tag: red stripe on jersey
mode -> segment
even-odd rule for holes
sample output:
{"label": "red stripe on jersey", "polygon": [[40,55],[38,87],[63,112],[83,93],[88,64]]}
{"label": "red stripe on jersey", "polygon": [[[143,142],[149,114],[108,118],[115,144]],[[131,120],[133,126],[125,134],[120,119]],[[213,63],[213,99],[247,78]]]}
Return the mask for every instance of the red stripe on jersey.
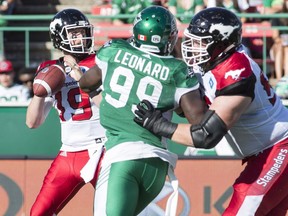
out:
{"label": "red stripe on jersey", "polygon": [[78,63],[78,65],[83,66],[85,66],[89,68],[93,67],[95,64],[95,54],[90,54],[90,55]]}
{"label": "red stripe on jersey", "polygon": [[[95,55],[97,54],[91,54],[84,59],[78,63],[81,66],[85,66],[89,68],[93,67],[95,64]],[[38,66],[38,67],[36,72],[40,71],[43,68],[50,65],[56,64],[58,60],[48,60],[43,62]]]}
{"label": "red stripe on jersey", "polygon": [[220,90],[232,84],[236,83],[253,75],[253,72],[249,61],[245,54],[237,52],[235,52],[232,56],[223,62],[218,65],[211,71],[215,78],[217,82],[217,87],[215,89]]}
{"label": "red stripe on jersey", "polygon": [[56,64],[57,60],[49,60],[42,62],[38,67],[36,73],[39,71],[43,68],[50,65]]}

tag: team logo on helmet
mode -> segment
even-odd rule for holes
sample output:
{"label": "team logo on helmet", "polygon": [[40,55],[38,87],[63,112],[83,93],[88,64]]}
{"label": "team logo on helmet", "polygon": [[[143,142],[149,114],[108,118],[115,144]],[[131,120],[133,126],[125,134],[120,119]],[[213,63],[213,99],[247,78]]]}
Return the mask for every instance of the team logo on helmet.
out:
{"label": "team logo on helmet", "polygon": [[50,24],[50,31],[55,34],[56,28],[56,26],[57,24],[61,26],[62,24],[62,20],[58,18],[54,19]]}
{"label": "team logo on helmet", "polygon": [[235,26],[228,25],[224,25],[221,23],[217,24],[212,24],[209,30],[209,33],[211,33],[215,30],[219,31],[219,34],[223,36],[222,40],[229,39],[230,35],[232,34],[235,29],[239,28],[239,25]]}

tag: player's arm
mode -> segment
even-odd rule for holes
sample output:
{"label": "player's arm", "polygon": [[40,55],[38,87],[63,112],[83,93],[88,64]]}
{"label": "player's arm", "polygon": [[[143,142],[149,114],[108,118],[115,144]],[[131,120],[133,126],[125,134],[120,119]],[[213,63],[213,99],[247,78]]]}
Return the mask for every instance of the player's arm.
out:
{"label": "player's arm", "polygon": [[94,91],[98,89],[101,85],[102,83],[101,78],[102,80],[102,73],[100,68],[96,65],[91,68],[80,78],[79,83],[80,88],[85,92],[89,93]]}
{"label": "player's arm", "polygon": [[180,103],[180,107],[183,114],[189,122],[191,124],[199,124],[205,112],[208,108],[207,105],[203,99],[199,89],[196,90],[192,91],[185,94],[181,96]]}
{"label": "player's arm", "polygon": [[102,98],[102,94],[100,91],[100,93],[91,98],[94,104],[95,104],[99,109],[100,105]]}
{"label": "player's arm", "polygon": [[46,118],[52,106],[53,102],[52,98],[48,97],[47,98],[41,97],[34,95],[27,109],[26,116],[26,125],[30,128],[37,128],[41,125],[42,125]]}
{"label": "player's arm", "polygon": [[227,132],[240,117],[241,115],[247,108],[251,102],[252,98],[245,96],[219,96],[214,101],[207,112],[204,115],[199,124],[176,124],[168,121],[159,113],[160,111],[150,107],[150,105],[147,105],[148,101],[144,101],[144,107],[142,102],[137,106],[138,110],[134,111],[136,116],[134,120],[135,122],[144,127],[156,135],[160,135],[169,138],[173,141],[182,144],[199,148],[203,148],[207,149],[212,148],[220,141]]}
{"label": "player's arm", "polygon": [[[218,91],[217,96],[208,110],[204,115],[199,124],[177,124],[169,122],[159,115],[158,111],[148,105],[142,106],[143,102],[137,105],[138,110],[135,111],[135,116],[134,121],[149,130],[155,134],[170,138],[175,142],[190,146],[193,146],[197,148],[203,148],[207,149],[215,147],[217,144],[240,117],[247,108],[255,96],[254,93],[256,78],[252,72],[246,79],[241,79],[234,83]],[[149,102],[145,100],[144,104]]]}
{"label": "player's arm", "polygon": [[[177,127],[177,124],[170,122],[166,119],[162,117],[162,114],[160,110],[156,110],[150,102],[146,100],[144,100],[137,105],[137,110],[135,110],[135,116],[134,121],[141,126],[147,129],[153,133],[160,136],[166,137],[171,139],[171,138]],[[198,89],[196,89],[185,94],[181,96],[180,101],[181,110],[186,118],[187,118],[189,122],[194,124],[199,123],[203,116],[207,107]]]}
{"label": "player's arm", "polygon": [[179,124],[173,135],[171,139],[175,142],[190,146],[201,148],[213,148],[223,137],[227,132],[235,123],[239,119],[242,114],[248,107],[252,100],[250,97],[240,96],[218,96],[214,101],[210,107],[208,112],[204,116],[200,124],[193,125],[189,124]]}

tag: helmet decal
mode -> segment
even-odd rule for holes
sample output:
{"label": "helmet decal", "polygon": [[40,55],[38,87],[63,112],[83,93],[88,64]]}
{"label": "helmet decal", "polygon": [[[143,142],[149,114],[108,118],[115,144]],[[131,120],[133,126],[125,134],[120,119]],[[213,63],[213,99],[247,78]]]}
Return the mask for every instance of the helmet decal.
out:
{"label": "helmet decal", "polygon": [[86,21],[82,20],[81,19],[78,23],[78,25],[80,25],[84,26],[88,23]]}
{"label": "helmet decal", "polygon": [[57,24],[61,26],[62,24],[62,20],[57,18],[53,20],[50,24],[50,31],[55,34],[56,28],[56,26]]}
{"label": "helmet decal", "polygon": [[212,24],[209,30],[209,33],[213,33],[214,30],[219,31],[219,34],[222,35],[222,40],[229,39],[230,35],[232,34],[235,29],[239,28],[239,25],[235,26],[227,25],[223,25],[222,23],[218,23],[216,24]]}
{"label": "helmet decal", "polygon": [[161,36],[157,35],[152,35],[151,40],[151,42],[157,44],[158,42],[159,44],[161,40]]}
{"label": "helmet decal", "polygon": [[142,41],[146,41],[147,39],[148,38],[144,35],[140,34],[138,34],[138,39]]}

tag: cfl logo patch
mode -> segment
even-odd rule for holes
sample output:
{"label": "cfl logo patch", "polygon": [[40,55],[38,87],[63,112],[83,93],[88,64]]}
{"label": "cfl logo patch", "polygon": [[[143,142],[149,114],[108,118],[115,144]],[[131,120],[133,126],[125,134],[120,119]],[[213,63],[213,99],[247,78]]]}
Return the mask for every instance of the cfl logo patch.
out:
{"label": "cfl logo patch", "polygon": [[151,42],[153,43],[157,43],[155,44],[160,43],[161,39],[162,38],[158,35],[153,35],[151,38]]}

